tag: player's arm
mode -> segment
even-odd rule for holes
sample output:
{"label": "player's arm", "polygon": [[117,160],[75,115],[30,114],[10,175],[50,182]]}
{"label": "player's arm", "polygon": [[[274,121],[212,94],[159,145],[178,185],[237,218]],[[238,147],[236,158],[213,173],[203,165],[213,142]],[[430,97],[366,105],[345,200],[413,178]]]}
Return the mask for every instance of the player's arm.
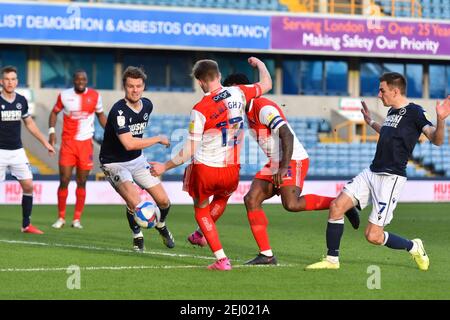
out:
{"label": "player's arm", "polygon": [[98,96],[97,104],[95,110],[96,115],[100,124],[103,127],[101,128],[105,128],[107,120],[107,118],[104,113],[103,110],[103,104],[101,95]]}
{"label": "player's arm", "polygon": [[29,116],[25,118],[23,118],[23,119],[25,126],[32,135],[47,149],[50,155],[54,155],[55,151],[52,145],[48,142],[47,141],[45,136],[44,136],[36,125],[33,119]]}
{"label": "player's arm", "polygon": [[378,133],[380,133],[382,125],[373,120],[371,116],[370,112],[365,102],[365,101],[362,100],[361,102],[363,109],[362,107],[361,111],[364,117],[365,122],[371,127]]}
{"label": "player's arm", "polygon": [[56,135],[55,128],[57,121],[57,117],[58,113],[64,108],[61,97],[61,94],[59,94],[56,102],[49,116],[49,124],[48,122],[49,130],[49,135],[48,142],[54,147],[56,143]]}
{"label": "player's arm", "polygon": [[444,143],[445,129],[445,119],[449,116],[450,112],[450,95],[441,103],[437,100],[436,106],[437,122],[436,127],[428,125],[425,125],[422,130],[426,137],[434,144],[438,146],[442,145]]}
{"label": "player's arm", "polygon": [[100,124],[103,127],[101,128],[105,128],[107,120],[107,118],[103,111],[99,112],[96,112],[96,115]]}
{"label": "player's arm", "polygon": [[260,95],[264,94],[271,90],[272,88],[272,80],[269,72],[265,64],[259,59],[255,57],[249,57],[248,62],[252,67],[256,67],[258,69],[259,73],[259,82],[255,83],[260,87],[261,91],[262,91]]}
{"label": "player's arm", "polygon": [[293,152],[294,137],[292,133],[286,123],[279,128],[278,132],[281,145],[282,153],[282,158],[277,173],[273,175],[274,183],[275,187],[279,187],[282,183],[282,179],[287,173],[292,156]]}
{"label": "player's arm", "polygon": [[137,150],[141,150],[143,149],[159,143],[166,146],[170,146],[170,141],[166,136],[162,135],[157,136],[153,137],[143,138],[136,138],[132,136],[131,132],[127,132],[123,133],[117,135],[124,148],[128,151]]}

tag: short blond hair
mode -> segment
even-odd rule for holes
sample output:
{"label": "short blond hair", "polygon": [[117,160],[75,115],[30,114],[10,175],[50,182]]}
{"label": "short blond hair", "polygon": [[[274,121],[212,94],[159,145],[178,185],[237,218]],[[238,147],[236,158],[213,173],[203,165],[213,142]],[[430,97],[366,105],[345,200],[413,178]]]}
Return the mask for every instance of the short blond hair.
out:
{"label": "short blond hair", "polygon": [[220,71],[219,73],[219,68],[217,62],[213,60],[206,59],[204,60],[200,60],[196,62],[192,70],[192,76],[199,80],[207,81],[211,81],[219,77]]}

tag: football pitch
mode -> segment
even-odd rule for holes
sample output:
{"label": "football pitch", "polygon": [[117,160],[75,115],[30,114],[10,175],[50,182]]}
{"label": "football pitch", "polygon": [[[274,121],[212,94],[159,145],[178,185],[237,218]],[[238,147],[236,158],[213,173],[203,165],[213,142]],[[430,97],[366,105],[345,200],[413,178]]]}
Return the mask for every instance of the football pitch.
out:
{"label": "football pitch", "polygon": [[[304,271],[305,265],[319,261],[326,252],[324,237],[328,211],[288,213],[280,205],[266,205],[265,210],[269,219],[269,233],[272,247],[278,259],[279,266],[243,266],[244,262],[254,257],[258,251],[247,221],[244,205],[230,205],[217,224],[224,250],[232,262],[233,270],[224,272],[206,270],[206,266],[214,261],[209,248],[197,248],[187,243],[186,238],[196,227],[192,206],[173,205],[167,222],[176,240],[176,248],[166,249],[156,230],[144,230],[146,252],[139,254],[131,250],[131,236],[122,206],[86,206],[82,221],[85,229],[76,230],[66,225],[61,231],[49,227],[56,219],[56,206],[34,206],[32,222],[44,231],[44,235],[20,234],[21,206],[0,206],[0,299],[119,299],[180,300],[215,299],[233,300],[326,299],[450,299],[450,204],[400,204],[396,210],[393,222],[386,230],[410,238],[422,238],[430,258],[430,269],[426,272],[420,271],[408,253],[371,245],[363,238],[369,209],[361,213],[362,224],[359,230],[353,230],[347,220],[341,247],[341,270]],[[74,208],[68,206],[69,221]],[[79,274],[79,288],[74,277]],[[374,270],[379,270],[374,281]]]}

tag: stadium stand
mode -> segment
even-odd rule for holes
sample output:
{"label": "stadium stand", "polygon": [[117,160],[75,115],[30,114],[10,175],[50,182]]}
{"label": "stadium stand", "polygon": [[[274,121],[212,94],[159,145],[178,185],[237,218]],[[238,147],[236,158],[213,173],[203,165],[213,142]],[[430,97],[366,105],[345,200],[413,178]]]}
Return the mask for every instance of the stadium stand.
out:
{"label": "stadium stand", "polygon": [[[331,133],[331,126],[326,119],[311,117],[288,117],[289,123],[306,149],[310,157],[309,176],[321,177],[354,176],[370,165],[376,150],[376,142],[360,143],[325,143],[319,142],[319,133]],[[145,135],[150,136],[165,134],[173,138],[171,148],[167,150],[164,146],[156,145],[146,149],[145,153],[148,159],[161,162],[169,159],[173,153],[178,151],[187,134],[186,129],[189,124],[189,117],[185,115],[153,115],[147,128]],[[413,159],[407,164],[407,171],[408,177],[419,178],[435,176],[450,176],[450,164],[448,160],[450,153],[450,145],[448,141],[448,132],[446,132],[446,144],[441,147],[434,146],[428,142],[417,144],[413,154]],[[266,163],[267,159],[251,136],[246,131],[241,158],[241,175],[252,176]],[[101,142],[103,135],[103,130],[96,121],[95,139]],[[185,166],[181,166],[167,173],[171,175],[183,175]]]}

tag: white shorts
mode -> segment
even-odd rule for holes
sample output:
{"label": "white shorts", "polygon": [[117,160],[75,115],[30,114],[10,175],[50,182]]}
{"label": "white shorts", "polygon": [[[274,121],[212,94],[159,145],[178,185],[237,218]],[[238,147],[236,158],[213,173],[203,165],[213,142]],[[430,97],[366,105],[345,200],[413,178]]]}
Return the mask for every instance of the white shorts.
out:
{"label": "white shorts", "polygon": [[133,182],[143,189],[147,189],[161,183],[160,179],[151,175],[149,168],[150,168],[146,158],[142,155],[137,158],[130,161],[125,162],[121,162],[111,163],[101,165],[101,168],[110,184],[115,188],[122,183],[128,181]]}
{"label": "white shorts", "polygon": [[369,217],[369,222],[383,227],[389,224],[393,217],[393,212],[396,207],[401,192],[407,179],[405,177],[393,174],[375,173],[367,168],[345,185],[344,190],[345,193],[352,198],[355,207],[358,203],[363,210],[369,203],[371,201],[373,205],[372,211]]}
{"label": "white shorts", "polygon": [[4,181],[6,174],[6,170],[9,169],[12,175],[18,180],[25,180],[32,179],[33,177],[30,164],[24,149],[20,148],[21,149],[11,150],[0,149],[0,181]]}

